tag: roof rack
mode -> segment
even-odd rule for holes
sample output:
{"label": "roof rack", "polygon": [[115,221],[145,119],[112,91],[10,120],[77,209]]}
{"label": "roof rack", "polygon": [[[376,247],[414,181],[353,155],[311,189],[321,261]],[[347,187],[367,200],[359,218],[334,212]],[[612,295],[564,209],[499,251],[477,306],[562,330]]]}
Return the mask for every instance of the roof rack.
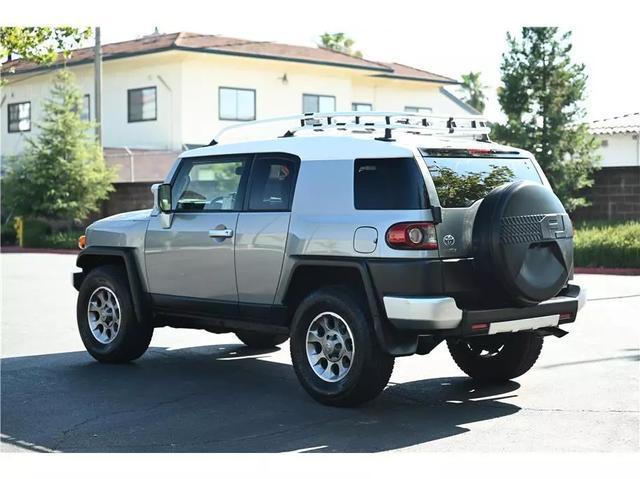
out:
{"label": "roof rack", "polygon": [[455,117],[445,116],[423,115],[415,113],[399,112],[351,112],[309,113],[258,120],[228,126],[220,130],[209,145],[218,145],[220,137],[232,130],[263,124],[282,122],[289,122],[297,125],[289,128],[280,136],[288,138],[300,133],[311,132],[324,132],[330,130],[370,134],[384,129],[384,136],[375,139],[393,141],[392,132],[398,130],[408,133],[427,135],[434,135],[477,136],[486,141],[490,130],[486,119],[473,116],[459,116]]}

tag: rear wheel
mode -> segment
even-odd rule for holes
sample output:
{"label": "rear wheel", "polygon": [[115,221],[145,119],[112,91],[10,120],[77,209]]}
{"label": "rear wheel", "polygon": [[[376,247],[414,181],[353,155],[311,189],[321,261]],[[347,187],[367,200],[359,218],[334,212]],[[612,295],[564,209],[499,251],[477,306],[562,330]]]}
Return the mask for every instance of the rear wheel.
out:
{"label": "rear wheel", "polygon": [[338,287],[327,287],[310,294],[299,306],[292,323],[290,345],[292,361],[296,375],[304,388],[314,399],[323,404],[333,406],[355,406],[373,399],[385,388],[393,369],[394,357],[384,352],[380,347],[374,333],[372,322],[367,313],[367,309],[357,297]]}
{"label": "rear wheel", "polygon": [[77,311],[77,322],[80,335],[87,351],[98,361],[110,363],[121,363],[137,359],[147,350],[154,330],[152,326],[138,320],[135,314],[128,282],[125,272],[120,266],[109,265],[94,268],[83,281],[78,294]]}
{"label": "rear wheel", "polygon": [[531,332],[514,333],[475,337],[464,339],[453,339],[447,340],[448,348],[452,357],[460,369],[472,378],[484,381],[497,382],[506,381],[522,375],[530,369],[538,359],[543,343],[543,338]]}
{"label": "rear wheel", "polygon": [[235,335],[246,345],[251,348],[262,349],[272,348],[284,342],[289,338],[285,335],[251,332],[236,332]]}

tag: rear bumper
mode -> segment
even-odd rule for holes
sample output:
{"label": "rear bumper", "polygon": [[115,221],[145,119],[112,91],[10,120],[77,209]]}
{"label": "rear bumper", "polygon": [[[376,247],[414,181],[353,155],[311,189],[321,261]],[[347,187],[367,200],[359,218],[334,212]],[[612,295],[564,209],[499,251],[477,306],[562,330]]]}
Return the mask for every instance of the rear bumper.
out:
{"label": "rear bumper", "polygon": [[414,297],[384,296],[383,301],[388,319],[396,328],[426,334],[441,334],[466,336],[532,330],[574,322],[578,311],[582,308],[586,301],[586,290],[575,284],[569,284],[559,295],[534,306],[476,310],[459,309],[454,299],[446,296]]}

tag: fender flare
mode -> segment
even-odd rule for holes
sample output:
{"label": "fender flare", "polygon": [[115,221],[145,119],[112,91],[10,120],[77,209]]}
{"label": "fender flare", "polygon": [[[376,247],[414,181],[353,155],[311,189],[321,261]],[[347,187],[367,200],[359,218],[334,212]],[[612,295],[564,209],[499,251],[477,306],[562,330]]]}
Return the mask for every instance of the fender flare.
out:
{"label": "fender flare", "polygon": [[76,265],[84,271],[74,274],[74,286],[78,291],[82,282],[92,267],[101,265],[100,258],[109,257],[111,258],[116,257],[121,258],[124,264],[130,288],[136,318],[140,322],[151,320],[150,307],[150,303],[148,293],[144,291],[140,277],[140,271],[138,263],[135,257],[134,249],[129,247],[113,247],[89,246],[78,254]]}
{"label": "fender flare", "polygon": [[294,264],[287,282],[285,291],[289,291],[291,283],[297,269],[303,266],[316,266],[346,268],[353,268],[358,271],[363,285],[367,303],[372,317],[375,335],[384,351],[394,356],[408,356],[416,353],[418,345],[418,337],[415,333],[399,331],[391,325],[386,316],[384,307],[380,300],[373,283],[367,262],[359,259],[344,259],[337,257],[319,257],[314,258],[304,257],[294,257]]}

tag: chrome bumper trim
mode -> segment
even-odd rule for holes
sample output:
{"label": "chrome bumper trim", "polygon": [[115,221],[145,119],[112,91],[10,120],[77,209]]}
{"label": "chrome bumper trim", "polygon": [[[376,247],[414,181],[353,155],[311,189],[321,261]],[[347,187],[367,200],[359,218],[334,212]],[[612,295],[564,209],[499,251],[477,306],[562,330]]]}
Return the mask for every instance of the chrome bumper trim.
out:
{"label": "chrome bumper trim", "polygon": [[558,326],[560,315],[556,314],[557,315],[552,315],[540,317],[526,318],[517,320],[496,322],[489,324],[489,328],[488,335],[508,332],[515,332],[531,330],[546,327],[553,327]]}
{"label": "chrome bumper trim", "polygon": [[463,312],[457,306],[454,299],[450,297],[431,297],[425,298],[384,296],[383,300],[387,316],[392,323],[408,328],[423,329],[448,329],[457,327],[461,322]]}

